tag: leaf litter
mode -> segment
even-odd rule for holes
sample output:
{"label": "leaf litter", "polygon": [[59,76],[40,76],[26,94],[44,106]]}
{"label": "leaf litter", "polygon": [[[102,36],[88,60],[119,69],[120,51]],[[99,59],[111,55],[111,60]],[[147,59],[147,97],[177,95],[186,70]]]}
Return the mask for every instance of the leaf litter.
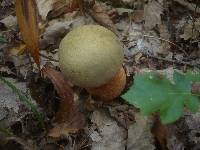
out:
{"label": "leaf litter", "polygon": [[61,98],[59,109],[55,117],[55,120],[57,124],[54,128],[49,131],[49,136],[55,137],[59,137],[63,135],[67,135],[70,133],[76,133],[80,131],[83,128],[84,124],[84,116],[80,111],[79,113],[78,108],[75,103],[74,100],[73,90],[70,87],[68,82],[66,81],[61,73],[47,66],[42,69],[43,74],[49,78],[50,78],[54,85],[57,91]]}
{"label": "leaf litter", "polygon": [[[80,106],[75,105],[85,93],[83,90],[76,94],[76,88],[64,80],[58,71],[57,52],[59,43],[63,36],[75,27],[87,24],[100,24],[112,30],[118,35],[124,46],[125,58],[124,64],[128,78],[127,88],[135,84],[132,80],[133,75],[145,68],[149,68],[155,70],[160,70],[173,67],[184,71],[191,67],[187,66],[199,67],[200,61],[198,52],[199,50],[199,27],[198,5],[193,1],[183,2],[176,0],[172,2],[150,0],[145,3],[132,0],[121,0],[117,2],[111,0],[98,2],[94,3],[92,0],[76,1],[70,4],[73,1],[51,0],[44,0],[36,2],[39,15],[42,20],[39,19],[37,24],[34,23],[35,16],[32,21],[34,25],[33,30],[29,30],[25,29],[25,34],[22,30],[22,39],[19,35],[19,32],[15,25],[14,13],[10,14],[13,10],[13,1],[7,0],[3,0],[0,6],[1,11],[11,9],[0,16],[5,21],[0,21],[0,29],[4,29],[3,35],[6,35],[8,43],[0,45],[0,49],[2,53],[0,68],[1,74],[27,82],[31,82],[29,79],[32,75],[34,80],[43,81],[47,80],[35,75],[38,71],[37,64],[38,55],[40,55],[40,66],[51,63],[56,70],[49,68],[43,68],[50,79],[48,82],[43,82],[47,86],[39,85],[43,93],[48,93],[50,87],[54,87],[58,95],[54,94],[56,101],[52,101],[47,107],[55,106],[55,110],[43,108],[47,123],[48,135],[51,135],[51,139],[44,140],[46,136],[43,132],[38,132],[34,126],[33,131],[29,130],[20,134],[29,136],[29,143],[23,142],[24,138],[7,140],[6,149],[10,144],[17,143],[26,149],[26,144],[32,148],[47,147],[57,149],[61,147],[67,148],[86,149],[105,149],[106,145],[110,144],[110,149],[146,149],[164,148],[173,149],[183,149],[198,148],[199,141],[198,136],[199,130],[198,125],[198,112],[196,115],[183,111],[183,116],[179,120],[169,127],[165,125],[157,128],[157,132],[163,133],[159,135],[150,131],[156,121],[152,118],[148,118],[138,115],[138,110],[130,115],[127,107],[131,107],[125,103],[126,107],[116,107],[115,105],[105,104],[96,106],[90,101],[84,105],[90,105],[91,110],[81,110],[88,115],[83,116],[79,111]],[[25,119],[30,120],[31,116],[26,114],[23,107],[13,104],[13,106],[25,113],[17,121],[15,117],[13,124],[8,125],[16,136],[20,125],[19,121]],[[20,51],[24,51],[22,47],[15,47],[22,44],[23,39],[29,50],[38,49],[32,53],[36,62],[28,55]],[[11,108],[2,107],[0,112],[2,121],[9,117]],[[41,141],[34,142],[34,133],[38,134]],[[30,48],[30,41],[40,41],[32,48]],[[124,106],[124,101],[120,99],[115,102],[120,106]],[[38,35],[30,38],[30,34],[26,31],[37,33]],[[29,6],[30,16],[34,14],[33,9]],[[83,103],[88,99],[86,93],[86,97],[82,99]],[[31,123],[27,123],[27,127],[31,128]],[[165,128],[169,134],[163,134]],[[91,131],[87,132],[86,128],[91,128]],[[74,106],[69,108],[72,103],[73,100]],[[68,84],[68,88],[62,86]],[[45,113],[48,109],[51,112]],[[175,5],[178,9],[173,9]],[[189,10],[187,15],[185,10]],[[7,49],[12,49],[8,53]],[[13,116],[17,115],[12,112]],[[118,137],[118,139],[112,138],[113,137]],[[50,103],[48,100],[44,102]],[[33,126],[35,122],[33,118]],[[24,125],[22,129],[26,129]],[[9,92],[8,95],[13,95]]]}

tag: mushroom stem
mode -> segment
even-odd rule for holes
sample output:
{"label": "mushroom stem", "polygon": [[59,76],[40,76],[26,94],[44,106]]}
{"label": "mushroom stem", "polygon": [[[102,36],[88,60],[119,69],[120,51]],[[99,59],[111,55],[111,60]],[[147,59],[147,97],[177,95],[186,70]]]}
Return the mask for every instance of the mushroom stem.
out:
{"label": "mushroom stem", "polygon": [[119,71],[110,81],[103,85],[99,87],[93,88],[86,88],[87,91],[92,95],[97,96],[103,100],[105,101],[109,101],[115,98],[120,95],[124,88],[125,88],[126,80],[126,75],[124,70],[122,66],[121,69]]}

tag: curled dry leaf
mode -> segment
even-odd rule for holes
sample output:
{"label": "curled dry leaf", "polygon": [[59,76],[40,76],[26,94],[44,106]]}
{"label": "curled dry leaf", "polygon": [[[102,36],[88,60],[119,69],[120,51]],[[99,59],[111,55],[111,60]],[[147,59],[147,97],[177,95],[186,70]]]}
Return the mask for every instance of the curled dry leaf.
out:
{"label": "curled dry leaf", "polygon": [[82,9],[83,5],[83,0],[58,0],[51,6],[53,7],[51,11],[48,13],[47,18],[50,19],[57,17],[63,14],[75,11],[78,9],[80,9],[82,12],[83,8]]}
{"label": "curled dry leaf", "polygon": [[21,44],[19,45],[15,46],[17,47],[13,47],[9,50],[9,54],[12,55],[18,56],[19,55],[23,53],[26,49],[26,45],[25,44]]}
{"label": "curled dry leaf", "polygon": [[57,0],[36,0],[37,5],[39,13],[39,14],[43,20],[46,20],[47,15],[53,8],[53,4],[56,3]]}
{"label": "curled dry leaf", "polygon": [[32,56],[38,67],[40,67],[39,54],[39,38],[38,19],[37,9],[36,4],[34,0],[17,0],[15,1],[16,13],[17,19],[21,34],[22,34],[22,37],[28,49]]}
{"label": "curled dry leaf", "polygon": [[161,4],[158,2],[154,0],[153,1],[149,1],[149,3],[145,5],[144,10],[144,15],[145,25],[144,25],[147,30],[150,29],[154,28],[156,25],[160,25],[161,23],[161,14],[163,13],[163,9]]}
{"label": "curled dry leaf", "polygon": [[162,124],[160,120],[158,115],[155,115],[155,117],[152,129],[151,130],[152,134],[156,137],[155,138],[159,143],[162,148],[162,149],[166,149],[166,142],[169,135],[167,135],[171,133],[169,133],[170,131],[170,126],[169,126]]}
{"label": "curled dry leaf", "polygon": [[115,25],[106,11],[106,8],[101,4],[96,2],[93,6],[93,7],[90,11],[89,9],[89,13],[93,19],[99,23],[99,24],[108,28],[112,31],[117,35],[119,35],[119,32],[117,30]]}
{"label": "curled dry leaf", "polygon": [[74,102],[74,94],[69,84],[64,78],[61,72],[59,72],[51,68],[52,67],[44,66],[46,67],[42,68],[42,73],[48,77],[52,82],[57,92],[61,98],[60,105],[59,109],[56,115],[56,119],[55,119],[57,124],[54,128],[50,130],[49,135],[50,136],[54,137],[58,137],[71,133],[76,133],[82,129],[84,125],[84,118],[83,114],[79,112],[77,107]]}

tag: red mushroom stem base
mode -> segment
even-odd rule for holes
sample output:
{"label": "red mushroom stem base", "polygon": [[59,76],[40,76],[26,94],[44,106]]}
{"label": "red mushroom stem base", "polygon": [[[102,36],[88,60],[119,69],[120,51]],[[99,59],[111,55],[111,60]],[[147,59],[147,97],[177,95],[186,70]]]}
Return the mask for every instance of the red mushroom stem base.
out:
{"label": "red mushroom stem base", "polygon": [[123,67],[122,67],[118,73],[107,83],[99,87],[93,88],[86,88],[86,89],[90,94],[98,97],[105,101],[110,101],[119,96],[125,87],[126,83],[126,75],[124,70]]}

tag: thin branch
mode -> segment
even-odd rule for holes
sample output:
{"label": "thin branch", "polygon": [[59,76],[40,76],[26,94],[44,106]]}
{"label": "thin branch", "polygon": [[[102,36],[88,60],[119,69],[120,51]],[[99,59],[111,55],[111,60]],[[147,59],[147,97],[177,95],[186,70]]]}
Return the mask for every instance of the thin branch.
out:
{"label": "thin branch", "polygon": [[158,56],[154,56],[149,54],[147,54],[148,56],[159,60],[166,61],[172,63],[183,65],[186,65],[194,67],[200,67],[200,64],[198,63],[193,63],[176,60],[173,60],[165,58],[163,58]]}
{"label": "thin branch", "polygon": [[169,43],[179,48],[179,50],[183,52],[187,57],[188,55],[185,50],[184,50],[178,45],[168,40],[161,38],[153,36],[147,35],[142,35],[145,37],[156,39],[164,41]]}
{"label": "thin branch", "polygon": [[47,56],[43,54],[39,53],[40,56],[50,60],[50,61],[54,61],[57,62],[59,61],[55,59]]}

